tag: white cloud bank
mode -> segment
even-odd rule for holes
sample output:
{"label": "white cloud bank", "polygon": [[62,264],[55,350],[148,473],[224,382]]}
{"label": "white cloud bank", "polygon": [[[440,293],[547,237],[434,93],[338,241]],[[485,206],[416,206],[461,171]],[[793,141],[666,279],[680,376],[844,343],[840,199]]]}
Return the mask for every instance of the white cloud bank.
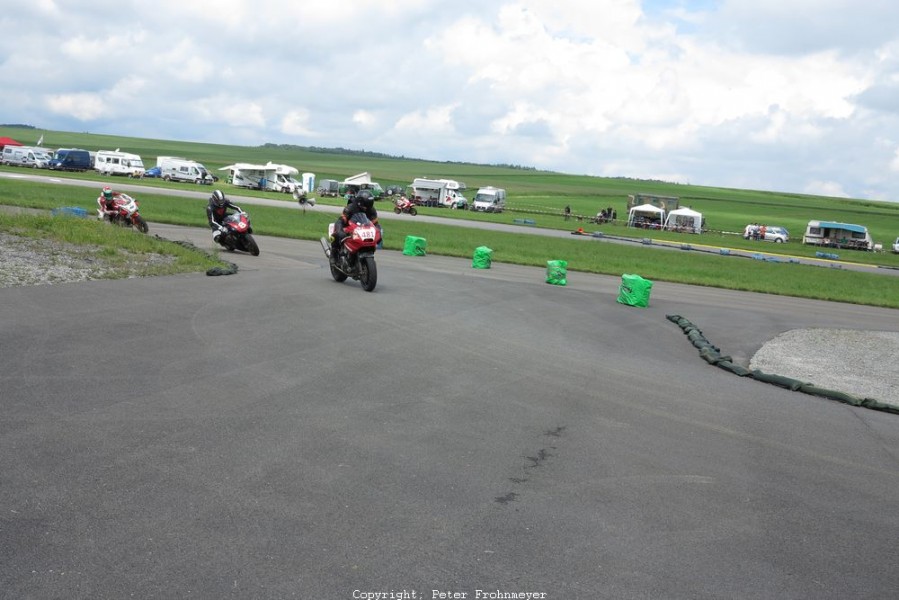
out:
{"label": "white cloud bank", "polygon": [[658,179],[699,184],[899,200],[899,9],[894,1],[783,0],[457,0],[313,0],[301,2],[227,0],[214,3],[44,0],[11,5],[0,16],[5,34],[0,41],[0,103],[3,122],[27,123],[43,128],[252,145],[269,142],[354,148],[429,159],[524,165],[572,173]]}

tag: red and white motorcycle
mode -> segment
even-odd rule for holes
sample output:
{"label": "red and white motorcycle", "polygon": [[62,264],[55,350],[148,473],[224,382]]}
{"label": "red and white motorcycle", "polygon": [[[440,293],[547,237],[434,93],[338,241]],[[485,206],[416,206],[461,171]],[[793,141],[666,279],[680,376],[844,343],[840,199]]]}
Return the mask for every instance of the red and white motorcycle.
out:
{"label": "red and white motorcycle", "polygon": [[330,241],[334,239],[335,223],[329,223],[328,238],[321,238],[321,244],[326,255],[329,259],[331,275],[336,282],[343,282],[349,277],[360,282],[365,291],[373,291],[377,283],[377,271],[374,255],[376,249],[381,239],[380,229],[363,213],[356,213],[351,216],[347,225],[344,230],[347,234],[342,240],[335,256],[331,256],[332,251]]}
{"label": "red and white motorcycle", "polygon": [[139,212],[138,202],[127,194],[119,192],[113,197],[113,211],[107,211],[103,217],[110,222],[125,227],[133,227],[143,233],[148,233],[148,225]]}
{"label": "red and white motorcycle", "polygon": [[395,201],[394,212],[397,214],[406,213],[413,216],[417,215],[417,209],[414,203],[405,196],[400,196]]}

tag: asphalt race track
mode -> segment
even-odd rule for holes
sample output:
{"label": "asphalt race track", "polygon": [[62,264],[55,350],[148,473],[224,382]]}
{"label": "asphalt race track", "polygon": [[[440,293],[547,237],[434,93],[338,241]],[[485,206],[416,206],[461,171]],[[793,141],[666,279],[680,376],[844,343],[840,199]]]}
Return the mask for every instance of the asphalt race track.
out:
{"label": "asphalt race track", "polygon": [[[552,599],[647,598],[893,598],[899,586],[899,420],[895,415],[846,405],[742,378],[706,364],[667,314],[687,316],[713,342],[744,365],[765,342],[788,329],[816,326],[899,331],[894,310],[656,283],[648,309],[617,304],[619,278],[569,273],[567,287],[547,285],[544,270],[495,263],[490,270],[472,270],[470,260],[379,252],[376,292],[331,280],[319,244],[259,236],[261,256],[231,255],[240,272],[230,276],[187,275],[0,289],[2,412],[0,435],[0,595],[4,598],[281,598],[326,599],[385,598],[540,598]],[[151,233],[212,247],[209,231],[150,224]]]}

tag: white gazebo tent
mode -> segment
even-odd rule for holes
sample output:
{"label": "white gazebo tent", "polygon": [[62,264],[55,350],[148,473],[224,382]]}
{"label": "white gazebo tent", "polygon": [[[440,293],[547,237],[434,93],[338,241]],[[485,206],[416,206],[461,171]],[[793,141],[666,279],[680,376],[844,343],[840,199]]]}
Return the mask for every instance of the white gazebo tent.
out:
{"label": "white gazebo tent", "polygon": [[687,207],[670,211],[665,222],[665,229],[695,233],[701,233],[702,229],[702,214]]}
{"label": "white gazebo tent", "polygon": [[[648,217],[650,221],[657,221],[660,227],[665,221],[665,210],[652,204],[642,204],[644,205],[634,206],[629,210],[627,226],[629,227],[638,226],[642,219]],[[636,220],[641,217],[640,221]]]}

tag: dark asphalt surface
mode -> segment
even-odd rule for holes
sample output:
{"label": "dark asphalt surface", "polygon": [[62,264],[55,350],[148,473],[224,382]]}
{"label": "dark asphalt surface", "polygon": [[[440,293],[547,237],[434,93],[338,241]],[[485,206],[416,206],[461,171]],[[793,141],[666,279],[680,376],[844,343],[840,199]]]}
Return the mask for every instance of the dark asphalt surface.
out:
{"label": "dark asphalt surface", "polygon": [[[849,406],[741,378],[705,363],[667,314],[685,315],[713,342],[744,365],[765,342],[788,329],[817,326],[899,331],[898,311],[658,283],[645,310],[616,303],[619,278],[570,273],[566,287],[547,285],[544,270],[495,263],[491,270],[474,270],[467,260],[379,252],[379,287],[370,295],[353,282],[332,282],[317,243],[259,237],[261,256],[231,255],[240,270],[233,276],[192,275],[0,289],[0,408],[0,595],[4,598],[278,598],[327,599],[375,598],[376,592],[435,598],[434,592],[542,593],[551,600],[610,598],[893,598],[899,586],[899,421],[895,415]],[[209,231],[151,224],[151,233],[211,247]]]}

